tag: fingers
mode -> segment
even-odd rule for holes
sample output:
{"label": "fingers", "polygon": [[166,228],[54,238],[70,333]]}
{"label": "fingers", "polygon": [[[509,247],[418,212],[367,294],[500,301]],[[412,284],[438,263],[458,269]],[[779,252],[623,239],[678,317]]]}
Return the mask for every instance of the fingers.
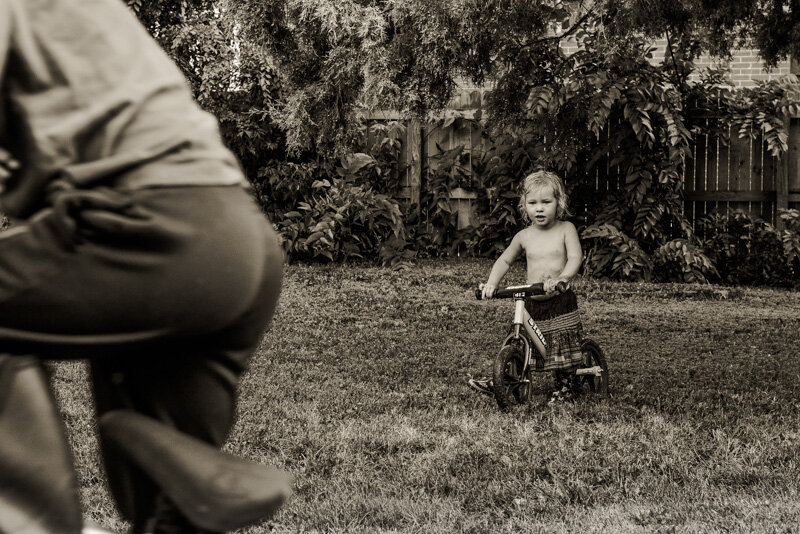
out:
{"label": "fingers", "polygon": [[551,293],[559,289],[559,285],[564,281],[554,278],[544,280],[543,285],[543,289],[545,293]]}
{"label": "fingers", "polygon": [[543,282],[543,289],[545,293],[559,292],[563,292],[569,289],[569,284],[567,281],[559,279],[548,279]]}
{"label": "fingers", "polygon": [[8,169],[15,170],[19,169],[20,165],[19,161],[14,158],[12,154],[5,149],[0,146],[0,164],[8,168]]}
{"label": "fingers", "polygon": [[20,162],[13,157],[12,154],[0,146],[0,180],[8,179],[14,172],[20,168]]}
{"label": "fingers", "polygon": [[495,286],[486,284],[481,284],[482,293],[482,297],[485,298],[491,298],[494,294],[496,289]]}

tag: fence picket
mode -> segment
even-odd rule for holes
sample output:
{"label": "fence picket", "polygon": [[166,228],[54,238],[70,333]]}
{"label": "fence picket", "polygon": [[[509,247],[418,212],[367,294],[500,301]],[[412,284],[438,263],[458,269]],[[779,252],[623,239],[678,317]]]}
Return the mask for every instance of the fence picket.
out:
{"label": "fence picket", "polygon": [[[764,191],[764,166],[763,157],[764,159],[763,144],[759,136],[755,136],[751,141],[751,163],[750,167],[751,185],[751,190]],[[753,204],[752,212],[763,219],[765,211],[765,202],[761,201]]]}

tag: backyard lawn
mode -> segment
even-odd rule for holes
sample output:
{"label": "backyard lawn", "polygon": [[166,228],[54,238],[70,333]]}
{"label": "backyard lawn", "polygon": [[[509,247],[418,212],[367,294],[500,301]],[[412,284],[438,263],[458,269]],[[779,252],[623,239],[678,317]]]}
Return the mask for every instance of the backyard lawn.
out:
{"label": "backyard lawn", "polygon": [[[477,301],[471,291],[490,272],[490,260],[425,261],[402,271],[363,266],[288,266],[278,312],[242,384],[239,418],[226,447],[231,452],[284,468],[296,475],[295,495],[271,521],[246,532],[411,532],[792,532],[800,522],[800,350],[800,293],[776,290],[578,281],[576,285],[586,332],[603,346],[611,368],[610,399],[585,398],[568,405],[548,406],[542,398],[509,413],[500,413],[493,399],[473,393],[465,384],[470,375],[484,374],[505,333],[513,309],[510,301]],[[53,368],[57,394],[68,424],[80,472],[87,517],[106,527],[123,528],[110,503],[98,467],[84,366],[61,362]],[[523,282],[521,264],[506,276],[505,282]]]}

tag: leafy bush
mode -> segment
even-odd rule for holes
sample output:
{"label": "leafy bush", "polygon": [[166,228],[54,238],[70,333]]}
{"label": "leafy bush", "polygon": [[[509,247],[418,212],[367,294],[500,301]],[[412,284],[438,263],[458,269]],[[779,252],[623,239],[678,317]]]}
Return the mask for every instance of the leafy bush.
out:
{"label": "leafy bush", "polygon": [[344,178],[316,180],[312,185],[312,194],[304,201],[299,202],[296,210],[286,212],[277,224],[284,241],[286,253],[293,259],[307,259],[336,261],[379,256],[385,242],[392,238],[402,239],[405,234],[402,216],[397,202],[384,194],[377,193],[369,186],[356,184]]}
{"label": "leafy bush", "polygon": [[370,130],[375,136],[369,153],[349,153],[336,160],[321,157],[314,161],[270,160],[259,170],[253,182],[253,188],[256,198],[273,221],[284,239],[284,247],[290,261],[303,260],[342,261],[357,258],[380,258],[382,263],[395,266],[413,257],[416,251],[409,250],[403,217],[399,203],[394,197],[399,187],[401,139],[405,130],[403,123],[395,122],[373,125]]}
{"label": "leafy bush", "polygon": [[586,252],[584,271],[587,275],[623,280],[649,281],[652,277],[653,263],[648,254],[639,246],[638,242],[627,235],[611,224],[606,223],[598,226],[591,226],[584,231],[582,237],[588,241],[588,246],[584,245]]}
{"label": "leafy bush", "polygon": [[[799,272],[791,266],[796,257],[789,257],[779,234],[771,224],[742,211],[735,211],[728,214],[712,214],[701,220],[699,224],[702,233],[706,236],[702,243],[702,247],[715,266],[721,282],[733,285],[767,285],[781,287],[792,287],[797,285]],[[793,232],[796,241],[798,233],[787,229],[788,239],[791,248]]]}
{"label": "leafy bush", "polygon": [[518,206],[520,194],[519,187],[522,178],[533,170],[534,163],[541,158],[542,145],[534,132],[525,128],[507,127],[491,131],[491,144],[481,158],[473,158],[474,171],[477,175],[475,190],[479,194],[475,208],[475,215],[478,223],[471,233],[468,242],[475,254],[493,257],[501,253],[514,234],[521,229],[524,220]]}
{"label": "leafy bush", "polygon": [[299,203],[310,197],[313,192],[313,184],[325,178],[330,174],[324,167],[317,163],[311,162],[302,163],[276,160],[271,160],[257,172],[257,178],[252,184],[256,199],[273,221],[282,219],[285,212],[294,210]]}
{"label": "leafy bush", "polygon": [[796,275],[800,276],[800,210],[783,210],[779,215],[785,225],[781,237],[787,261]]}
{"label": "leafy bush", "polygon": [[[522,224],[517,205],[519,179],[541,167],[564,176],[587,254],[586,273],[609,278],[696,281],[720,279],[733,283],[788,283],[800,270],[796,215],[781,214],[787,229],[780,234],[756,221],[708,221],[733,232],[702,243],[683,214],[685,162],[693,158],[693,134],[753,136],[762,131],[770,154],[781,155],[788,149],[784,115],[798,113],[800,85],[794,75],[740,90],[731,86],[722,70],[710,71],[697,83],[688,80],[701,51],[725,52],[732,43],[687,21],[706,21],[705,8],[684,20],[682,10],[662,12],[659,4],[606,2],[567,7],[567,3],[516,2],[497,10],[462,2],[396,1],[381,7],[368,2],[299,1],[147,2],[125,0],[188,77],[199,104],[219,117],[225,141],[240,159],[261,205],[283,231],[291,259],[308,258],[332,260],[371,256],[394,266],[413,257],[460,253],[496,256]],[[493,88],[474,119],[451,116],[440,123],[469,120],[483,129],[489,147],[483,154],[457,146],[428,155],[419,206],[401,206],[393,200],[400,188],[402,121],[372,125],[374,144],[363,144],[364,110],[393,109],[410,118],[436,115],[454,96],[456,74]],[[455,186],[477,193],[474,227],[458,229],[456,209],[449,196]],[[651,38],[666,33],[669,52],[659,66],[652,63]],[[726,265],[761,251],[784,261]],[[564,54],[562,38],[577,39],[579,52]]]}
{"label": "leafy bush", "polygon": [[449,149],[440,151],[429,158],[425,174],[425,188],[421,191],[418,215],[409,217],[410,234],[416,247],[426,256],[441,256],[464,247],[466,232],[458,230],[457,209],[450,201],[450,190],[459,187],[471,188],[465,181],[470,179],[470,175],[463,165],[467,156],[462,145]]}
{"label": "leafy bush", "polygon": [[674,239],[659,247],[654,254],[654,266],[657,280],[664,282],[707,283],[712,276],[719,276],[710,258],[705,254],[703,250],[688,240],[682,239]]}
{"label": "leafy bush", "polygon": [[[273,160],[259,171],[258,178],[253,184],[256,197],[275,223],[284,240],[284,248],[290,260],[343,261],[356,258],[381,258],[384,263],[394,265],[410,256],[405,241],[405,226],[399,203],[385,191],[397,183],[397,159],[400,146],[389,137],[380,138],[374,147],[381,160],[365,153],[347,154],[335,162],[327,158],[317,162],[293,162]],[[384,191],[378,191],[375,185],[384,185]]]}

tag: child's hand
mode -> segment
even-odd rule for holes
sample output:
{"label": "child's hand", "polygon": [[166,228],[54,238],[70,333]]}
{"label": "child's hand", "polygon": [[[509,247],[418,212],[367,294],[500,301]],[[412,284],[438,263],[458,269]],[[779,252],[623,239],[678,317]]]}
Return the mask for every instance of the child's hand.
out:
{"label": "child's hand", "polygon": [[483,290],[482,291],[482,299],[492,298],[496,290],[496,286],[487,284],[480,284],[479,289]]}
{"label": "child's hand", "polygon": [[557,286],[562,280],[554,278],[544,280],[543,285],[543,289],[545,293],[551,293],[555,291]]}

